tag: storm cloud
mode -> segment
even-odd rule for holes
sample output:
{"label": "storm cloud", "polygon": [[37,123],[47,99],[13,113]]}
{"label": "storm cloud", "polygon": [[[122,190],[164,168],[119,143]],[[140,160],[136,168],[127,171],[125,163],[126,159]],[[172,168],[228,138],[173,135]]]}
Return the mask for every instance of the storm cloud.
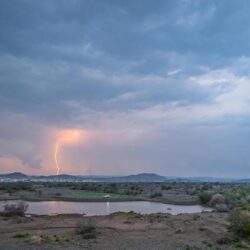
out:
{"label": "storm cloud", "polygon": [[53,154],[57,130],[70,128],[87,131],[88,139],[81,144],[67,147],[63,151],[64,172],[83,174],[126,174],[142,172],[154,172],[165,175],[196,176],[250,176],[249,138],[250,106],[250,62],[249,1],[202,1],[198,0],[158,1],[109,1],[53,0],[42,1],[34,0],[1,0],[0,5],[0,167],[0,172],[17,171],[46,174],[55,173]]}

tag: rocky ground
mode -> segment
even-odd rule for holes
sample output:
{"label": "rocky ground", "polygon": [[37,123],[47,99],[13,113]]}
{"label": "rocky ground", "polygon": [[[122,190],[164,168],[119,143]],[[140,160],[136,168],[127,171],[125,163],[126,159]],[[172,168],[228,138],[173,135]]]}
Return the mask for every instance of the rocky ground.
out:
{"label": "rocky ground", "polygon": [[[166,214],[142,215],[131,213],[118,213],[107,216],[102,216],[86,217],[79,215],[36,216],[29,218],[12,218],[0,217],[0,250],[16,249],[20,250],[39,249],[110,249],[141,249],[146,250],[159,249],[167,249],[171,250],[178,249],[240,249],[241,246],[234,243],[233,236],[228,230],[227,213],[206,212],[198,214],[183,214],[174,216]],[[95,239],[85,239],[84,234],[77,234],[76,231],[79,231],[79,226],[86,222],[91,223],[95,229]],[[245,242],[242,247],[247,247]]]}

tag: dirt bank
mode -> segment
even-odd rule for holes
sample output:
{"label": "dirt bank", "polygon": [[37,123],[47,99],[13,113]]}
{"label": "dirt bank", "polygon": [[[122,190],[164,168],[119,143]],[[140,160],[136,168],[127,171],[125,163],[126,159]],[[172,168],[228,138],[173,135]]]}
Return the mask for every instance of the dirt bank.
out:
{"label": "dirt bank", "polygon": [[[144,249],[172,249],[235,249],[232,244],[228,242],[231,236],[228,230],[227,214],[223,213],[209,213],[204,212],[199,214],[183,214],[174,216],[166,214],[158,214],[141,216],[136,214],[120,213],[107,216],[95,216],[91,217],[97,232],[96,239],[91,239],[87,240],[76,234],[76,230],[79,222],[89,219],[80,215],[35,216],[31,218],[22,219],[18,218],[0,218],[0,249],[63,249]],[[20,231],[27,234],[16,239]],[[40,241],[38,242],[32,242],[36,236]]]}

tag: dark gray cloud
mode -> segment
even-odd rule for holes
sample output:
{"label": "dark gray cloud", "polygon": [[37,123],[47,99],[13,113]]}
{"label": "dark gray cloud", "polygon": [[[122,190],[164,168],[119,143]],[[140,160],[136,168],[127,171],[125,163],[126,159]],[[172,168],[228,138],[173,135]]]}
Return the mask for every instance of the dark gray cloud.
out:
{"label": "dark gray cloud", "polygon": [[33,59],[21,58],[10,56],[4,56],[0,58],[1,100],[0,98],[1,107],[6,110],[24,113],[49,122],[65,121],[88,109],[95,111],[126,111],[132,109],[141,109],[166,102],[177,101],[184,105],[209,101],[212,92],[187,81],[183,76],[176,77],[172,76],[165,76],[165,77],[154,75],[150,76],[138,74],[134,75],[130,74],[126,74],[114,75],[108,72],[88,68],[75,64],[63,62],[50,62],[38,61]]}
{"label": "dark gray cloud", "polygon": [[249,55],[248,32],[249,20],[248,16],[249,2],[244,0],[239,3],[235,1],[230,2],[224,1],[158,1],[156,5],[155,1],[140,1],[136,3],[132,1],[87,1],[33,1],[29,0],[13,1],[2,0],[1,5],[1,51],[20,55],[47,58],[62,58],[64,52],[60,53],[54,48],[68,46],[75,49],[90,43],[98,50],[118,59],[141,59],[155,51],[177,51],[181,53],[191,52],[208,58],[210,54],[226,56],[236,56],[240,54]]}

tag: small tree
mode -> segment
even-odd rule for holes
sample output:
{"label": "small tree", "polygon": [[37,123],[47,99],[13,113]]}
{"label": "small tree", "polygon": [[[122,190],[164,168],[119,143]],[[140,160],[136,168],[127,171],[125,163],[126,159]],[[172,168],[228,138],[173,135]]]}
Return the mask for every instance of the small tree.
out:
{"label": "small tree", "polygon": [[15,204],[6,204],[4,207],[4,213],[8,216],[16,216],[14,215],[20,216],[24,216],[24,215],[28,208],[28,204],[23,201],[20,201]]}
{"label": "small tree", "polygon": [[199,199],[201,203],[202,204],[207,205],[209,202],[211,198],[211,194],[210,194],[207,192],[203,192],[199,194]]}

